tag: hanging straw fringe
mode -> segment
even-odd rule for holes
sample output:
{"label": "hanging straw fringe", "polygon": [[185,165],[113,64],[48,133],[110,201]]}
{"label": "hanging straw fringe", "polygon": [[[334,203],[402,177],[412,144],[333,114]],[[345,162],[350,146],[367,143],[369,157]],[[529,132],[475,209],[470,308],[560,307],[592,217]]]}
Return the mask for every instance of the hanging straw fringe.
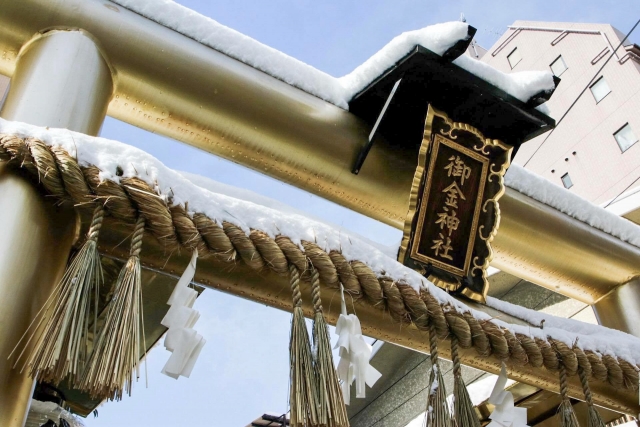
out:
{"label": "hanging straw fringe", "polygon": [[18,363],[29,344],[35,336],[39,336],[25,364],[29,366],[31,377],[57,384],[70,375],[73,382],[81,372],[88,356],[89,327],[91,315],[93,313],[93,332],[94,338],[97,318],[98,288],[103,279],[100,258],[97,248],[97,242],[104,215],[104,207],[100,204],[95,208],[86,241],[65,272],[65,274],[14,349],[14,353],[35,324],[33,332],[25,344],[14,365]]}
{"label": "hanging straw fringe", "polygon": [[585,400],[588,406],[588,427],[605,427],[605,424],[602,419],[595,407],[592,400],[592,396],[588,381],[587,375],[583,368],[580,365],[578,368],[578,372],[582,386],[585,397]]}
{"label": "hanging straw fringe", "polygon": [[[558,343],[553,336],[545,333],[535,338],[524,333],[509,330],[508,326],[494,320],[478,321],[464,306],[440,302],[427,290],[417,292],[402,279],[392,286],[391,278],[362,261],[355,259],[347,261],[340,250],[326,251],[314,242],[305,240],[295,243],[283,234],[273,238],[256,228],[248,235],[239,227],[222,219],[196,212],[192,215],[187,213],[184,207],[159,197],[158,189],[138,177],[122,178],[117,182],[101,179],[101,170],[93,165],[81,165],[61,147],[52,148],[37,138],[23,138],[13,134],[0,134],[0,162],[16,166],[29,175],[40,179],[46,191],[57,200],[66,196],[76,203],[85,203],[88,197],[96,197],[106,202],[106,207],[111,217],[124,222],[133,222],[136,218],[136,207],[141,207],[154,216],[147,229],[170,251],[198,249],[203,256],[213,254],[229,265],[240,260],[245,261],[248,268],[260,272],[265,269],[279,273],[283,265],[292,262],[302,271],[305,267],[306,255],[318,270],[324,285],[336,287],[342,282],[353,294],[362,295],[368,305],[373,301],[390,312],[392,318],[410,320],[420,331],[425,329],[426,312],[439,331],[450,330],[462,340],[465,335],[473,335],[471,345],[481,355],[495,354],[499,358],[536,369],[556,370],[560,355],[551,348]],[[596,350],[576,350],[575,356],[587,355],[593,368],[594,378],[602,387],[602,391],[594,394],[594,402],[604,402],[611,390],[621,390],[627,394],[637,390],[639,365],[627,362],[618,352],[606,355]],[[266,246],[278,247],[283,251],[262,251]],[[49,173],[50,165],[55,165],[61,174]],[[607,375],[607,372],[622,372],[622,378],[618,375]]]}
{"label": "hanging straw fringe", "polygon": [[333,356],[326,322],[323,313],[323,309],[321,301],[319,273],[316,268],[311,269],[312,299],[315,312],[313,327],[313,341],[317,354],[315,362],[315,372],[316,376],[319,402],[318,413],[318,422],[320,426],[337,427],[348,427],[349,423],[341,388],[333,362]]}
{"label": "hanging straw fringe", "polygon": [[458,338],[452,334],[451,339],[451,351],[453,364],[454,382],[454,407],[454,415],[453,420],[456,427],[480,427],[480,421],[476,414],[474,407],[465,385],[461,371],[461,366],[458,353]]}
{"label": "hanging straw fringe", "polygon": [[313,368],[309,337],[302,308],[302,300],[299,287],[300,275],[296,267],[292,263],[289,267],[294,310],[290,340],[290,427],[297,427],[318,426],[318,401],[315,376]]}
{"label": "hanging straw fringe", "polygon": [[559,407],[560,427],[579,427],[579,424],[568,395],[567,375],[565,365],[560,362],[560,371],[559,375],[560,379],[560,392],[562,401]]}
{"label": "hanging straw fringe", "polygon": [[429,324],[430,356],[432,367],[429,383],[429,393],[427,401],[426,411],[423,426],[432,427],[451,427],[451,421],[444,382],[438,359],[437,341],[435,325],[432,320]]}
{"label": "hanging straw fringe", "polygon": [[143,321],[140,260],[139,256],[141,249],[145,223],[144,218],[138,217],[132,239],[130,257],[126,264],[121,271],[115,285],[114,295],[107,308],[106,319],[88,363],[80,385],[81,390],[88,391],[93,398],[108,398],[112,400],[121,400],[124,390],[127,394],[131,395],[134,374],[139,379],[139,372],[140,350],[144,348],[143,344],[145,340]]}

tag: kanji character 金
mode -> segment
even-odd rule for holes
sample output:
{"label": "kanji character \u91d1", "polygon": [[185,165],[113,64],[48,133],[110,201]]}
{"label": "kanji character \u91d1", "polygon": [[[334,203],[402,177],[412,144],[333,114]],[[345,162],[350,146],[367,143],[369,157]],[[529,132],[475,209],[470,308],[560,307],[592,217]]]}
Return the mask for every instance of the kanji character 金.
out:
{"label": "kanji character \u91d1", "polygon": [[455,181],[441,192],[447,193],[447,197],[445,201],[445,204],[454,208],[458,208],[458,198],[463,200],[467,200],[466,199],[460,188]]}

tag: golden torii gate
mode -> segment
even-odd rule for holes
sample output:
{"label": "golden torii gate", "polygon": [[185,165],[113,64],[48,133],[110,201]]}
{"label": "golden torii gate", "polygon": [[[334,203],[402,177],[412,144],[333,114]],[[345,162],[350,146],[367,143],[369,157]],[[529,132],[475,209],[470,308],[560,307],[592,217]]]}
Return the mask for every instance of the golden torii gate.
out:
{"label": "golden torii gate", "polygon": [[[108,1],[88,0],[52,1],[46,0],[2,1],[0,72],[13,78],[1,117],[51,127],[65,127],[89,134],[97,134],[105,114],[204,149],[270,175],[396,227],[402,227],[415,159],[402,158],[382,145],[373,146],[368,159],[369,165],[357,177],[348,173],[358,151],[370,130],[364,122],[347,112]],[[640,250],[509,188],[500,202],[503,217],[496,241],[493,266],[594,306],[602,323],[639,335],[636,281],[640,271]],[[40,305],[32,298],[43,298],[63,268],[77,229],[71,209],[50,207],[32,186],[3,169],[1,179],[4,233],[0,241],[0,300],[3,306],[0,352],[6,355],[33,314],[29,310]],[[197,282],[289,311],[289,298],[276,296],[287,281],[272,273],[260,278],[242,263],[231,272],[213,260],[199,267]],[[30,396],[32,381],[2,368],[0,375],[0,420],[5,425],[18,425]],[[422,335],[409,328],[402,329],[382,318],[376,309],[364,307],[359,310],[365,334],[421,350],[429,350]],[[142,259],[150,267],[164,272],[178,271],[188,263],[185,256],[172,257],[165,265],[163,246],[151,241]],[[512,377],[545,388],[556,387],[555,374],[525,367]],[[125,259],[126,255],[117,245],[127,232],[112,226],[103,241],[103,252]],[[637,396],[630,390],[618,390],[610,407],[637,412]],[[496,359],[480,360],[469,352],[462,355],[465,362],[495,373],[500,368]],[[14,260],[29,259],[36,265],[37,277]],[[609,388],[593,385],[594,395],[611,399]],[[34,223],[50,225],[33,233],[24,233],[26,225]],[[31,73],[43,62],[49,65],[46,73],[38,76]],[[75,61],[64,61],[59,52],[74,54]],[[329,321],[336,322],[336,311],[328,313]],[[388,159],[403,167],[390,168]],[[42,86],[55,95],[43,95]]]}

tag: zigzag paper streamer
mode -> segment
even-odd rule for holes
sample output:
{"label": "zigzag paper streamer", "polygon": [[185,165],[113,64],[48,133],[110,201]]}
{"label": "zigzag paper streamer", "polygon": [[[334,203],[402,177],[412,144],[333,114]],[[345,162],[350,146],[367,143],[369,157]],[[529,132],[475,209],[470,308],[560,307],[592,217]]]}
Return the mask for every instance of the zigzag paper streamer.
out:
{"label": "zigzag paper streamer", "polygon": [[512,394],[504,389],[508,380],[506,371],[506,367],[503,363],[500,375],[492,392],[489,398],[489,403],[495,405],[495,409],[489,418],[493,421],[486,427],[528,427],[527,422],[527,412],[526,408],[514,407],[514,399]]}
{"label": "zigzag paper streamer", "polygon": [[195,274],[198,253],[196,248],[189,263],[177,284],[168,301],[170,309],[160,323],[168,328],[164,344],[165,348],[172,353],[161,373],[176,379],[180,376],[189,377],[200,353],[206,342],[206,340],[192,328],[200,317],[200,313],[192,307],[197,296],[197,291],[188,287]]}
{"label": "zigzag paper streamer", "polygon": [[364,339],[361,330],[361,326],[359,320],[355,314],[347,314],[346,305],[344,297],[344,289],[341,285],[341,314],[336,325],[336,332],[339,336],[337,344],[334,348],[339,348],[340,360],[337,369],[338,376],[342,383],[342,388],[344,401],[347,406],[350,402],[350,387],[355,379],[356,385],[356,398],[364,398],[366,395],[366,385],[373,386],[381,376],[381,373],[374,368],[369,364],[372,348]]}

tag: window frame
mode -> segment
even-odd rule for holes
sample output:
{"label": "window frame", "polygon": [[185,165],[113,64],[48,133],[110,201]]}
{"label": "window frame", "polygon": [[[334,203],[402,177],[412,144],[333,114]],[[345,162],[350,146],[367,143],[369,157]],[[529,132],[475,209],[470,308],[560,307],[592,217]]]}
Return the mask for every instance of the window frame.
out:
{"label": "window frame", "polygon": [[510,66],[512,70],[522,61],[522,56],[519,52],[520,57],[518,61],[514,64],[513,65],[510,59],[509,59],[512,54],[518,50],[518,48],[516,47],[507,55],[507,59]]}
{"label": "window frame", "polygon": [[[554,76],[558,77],[568,70],[568,66],[567,66],[566,62],[561,54],[554,60],[549,65],[549,66]],[[564,69],[559,75],[556,75],[553,70],[552,65],[556,63],[559,60],[561,60],[564,65],[565,68]]]}
{"label": "window frame", "polygon": [[[573,187],[574,185],[574,184],[570,176],[569,172],[567,172],[561,176],[561,181],[565,189],[569,189]],[[565,181],[565,177],[567,178],[570,184],[568,187]]]}
{"label": "window frame", "polygon": [[[590,91],[596,102],[596,105],[608,96],[612,91],[605,78],[602,76],[592,84],[589,87]],[[592,88],[600,82],[600,81],[604,81],[604,82],[609,90],[603,97],[599,100],[596,98]]]}
{"label": "window frame", "polygon": [[[627,151],[636,144],[639,140],[630,125],[628,121],[626,123],[613,133],[614,138],[618,146],[621,151],[621,153],[625,153]],[[635,141],[630,144],[627,148],[623,149],[616,135],[622,131],[625,127],[629,127],[633,136],[635,137]]]}

